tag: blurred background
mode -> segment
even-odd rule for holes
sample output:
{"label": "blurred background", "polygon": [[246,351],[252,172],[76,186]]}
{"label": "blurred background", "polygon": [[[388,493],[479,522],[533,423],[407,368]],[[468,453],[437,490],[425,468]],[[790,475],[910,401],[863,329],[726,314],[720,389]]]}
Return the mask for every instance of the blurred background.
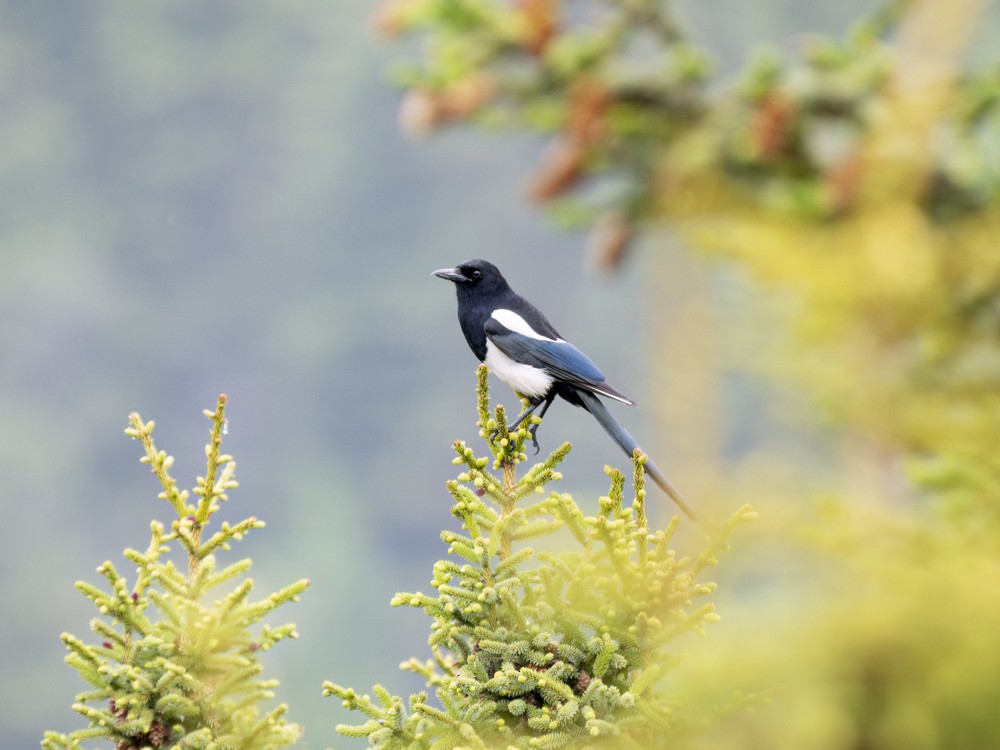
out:
{"label": "blurred background", "polygon": [[[764,517],[776,507],[869,480],[882,489],[899,481],[893,468],[868,459],[844,479],[854,457],[801,393],[728,363],[767,348],[775,335],[770,301],[740,270],[692,260],[679,236],[664,230],[644,233],[618,273],[600,273],[585,262],[585,233],[564,231],[524,198],[527,175],[546,144],[540,136],[447,130],[416,144],[396,124],[402,94],[386,80],[392,62],[419,49],[413,42],[379,42],[371,27],[372,4],[358,0],[295,3],[108,0],[100,4],[7,0],[0,3],[0,488],[5,530],[0,552],[0,664],[0,733],[9,747],[35,747],[44,729],[70,730],[82,723],[69,708],[82,686],[63,662],[62,630],[85,635],[92,608],[72,587],[106,559],[120,560],[121,548],[146,545],[150,519],[170,517],[136,445],[121,433],[132,410],[156,422],[157,445],[178,457],[173,473],[186,488],[202,470],[208,423],[201,415],[222,392],[229,394],[227,452],[235,455],[240,483],[223,515],[231,521],[255,514],[269,524],[241,545],[262,594],[304,576],[313,587],[281,616],[297,623],[302,637],[263,657],[295,722],[305,726],[302,748],[346,747],[333,728],[347,718],[337,702],[319,697],[324,678],[364,690],[376,680],[403,694],[420,687],[397,664],[425,651],[426,621],[420,613],[389,608],[394,592],[426,588],[433,562],[445,553],[437,533],[452,522],[444,481],[452,476],[450,441],[475,438],[474,361],[457,328],[453,288],[428,273],[471,257],[490,258],[641,407],[617,412],[687,495],[720,518],[750,498]],[[799,33],[840,31],[872,3],[804,3],[791,0],[680,2],[687,27],[715,54],[722,83],[760,42],[792,49]],[[613,445],[585,415],[564,405],[551,411],[541,432],[544,449],[569,438],[575,445],[561,484],[582,503],[606,491],[603,464],[624,464]],[[778,553],[753,570],[721,571],[720,631],[739,638],[741,600],[758,612],[776,595],[767,573],[790,563]],[[771,468],[769,490],[721,497],[713,477],[753,475],[762,456]],[[995,51],[1000,27],[993,9],[985,15],[974,48]],[[494,394],[513,409],[514,397],[498,386]],[[767,555],[752,544],[735,556]]]}

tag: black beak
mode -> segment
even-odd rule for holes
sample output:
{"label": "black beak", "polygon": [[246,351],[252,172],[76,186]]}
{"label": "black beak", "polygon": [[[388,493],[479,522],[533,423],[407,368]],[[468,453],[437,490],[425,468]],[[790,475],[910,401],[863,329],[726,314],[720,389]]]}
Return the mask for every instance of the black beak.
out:
{"label": "black beak", "polygon": [[444,268],[434,271],[431,275],[456,283],[468,282],[470,279],[465,276],[456,268]]}

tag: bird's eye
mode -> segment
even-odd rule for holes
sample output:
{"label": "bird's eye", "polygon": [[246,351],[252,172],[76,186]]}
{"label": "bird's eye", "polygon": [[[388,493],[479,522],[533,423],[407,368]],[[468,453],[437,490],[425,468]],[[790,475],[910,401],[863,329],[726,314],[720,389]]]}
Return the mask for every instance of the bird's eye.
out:
{"label": "bird's eye", "polygon": [[482,272],[478,270],[474,270],[471,275],[472,275],[472,278],[479,280],[482,276]]}

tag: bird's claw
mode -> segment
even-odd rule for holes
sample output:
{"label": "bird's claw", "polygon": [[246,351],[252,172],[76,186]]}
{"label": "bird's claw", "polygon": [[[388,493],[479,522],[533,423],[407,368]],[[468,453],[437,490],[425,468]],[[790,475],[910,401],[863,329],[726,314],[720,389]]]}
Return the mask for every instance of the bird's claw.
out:
{"label": "bird's claw", "polygon": [[[536,433],[539,425],[534,423],[528,430],[534,450],[534,454],[537,455],[540,451],[540,445],[538,441]],[[495,441],[499,433],[498,429],[494,428],[489,436],[489,440],[491,443]]]}

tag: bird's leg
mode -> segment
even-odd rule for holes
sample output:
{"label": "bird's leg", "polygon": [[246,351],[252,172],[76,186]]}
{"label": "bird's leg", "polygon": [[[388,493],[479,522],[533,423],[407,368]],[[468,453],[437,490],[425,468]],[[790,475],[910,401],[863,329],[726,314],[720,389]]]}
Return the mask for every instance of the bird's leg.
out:
{"label": "bird's leg", "polygon": [[[542,402],[538,402],[536,403],[532,403],[522,411],[514,421],[508,425],[508,432],[514,432],[525,419],[531,415],[534,411]],[[495,436],[497,431],[494,430],[493,435]]]}
{"label": "bird's leg", "polygon": [[[531,416],[540,405],[542,409],[538,414],[539,419],[545,416],[545,413],[551,405],[556,396],[554,393],[543,400],[531,405],[519,414],[515,420],[507,427],[508,432],[512,432],[517,429],[524,420]],[[539,449],[538,443],[538,439],[535,435],[538,431],[538,424],[533,424],[528,429],[528,434],[531,435],[531,443],[535,448],[536,455]]]}
{"label": "bird's leg", "polygon": [[[508,425],[508,432],[512,433],[541,406],[542,408],[538,415],[539,419],[542,418],[557,394],[553,393],[541,401],[531,403],[517,416],[513,422]],[[539,452],[540,448],[536,435],[539,424],[531,424],[528,430],[536,454]],[[495,428],[491,437],[496,437],[497,431]]]}

